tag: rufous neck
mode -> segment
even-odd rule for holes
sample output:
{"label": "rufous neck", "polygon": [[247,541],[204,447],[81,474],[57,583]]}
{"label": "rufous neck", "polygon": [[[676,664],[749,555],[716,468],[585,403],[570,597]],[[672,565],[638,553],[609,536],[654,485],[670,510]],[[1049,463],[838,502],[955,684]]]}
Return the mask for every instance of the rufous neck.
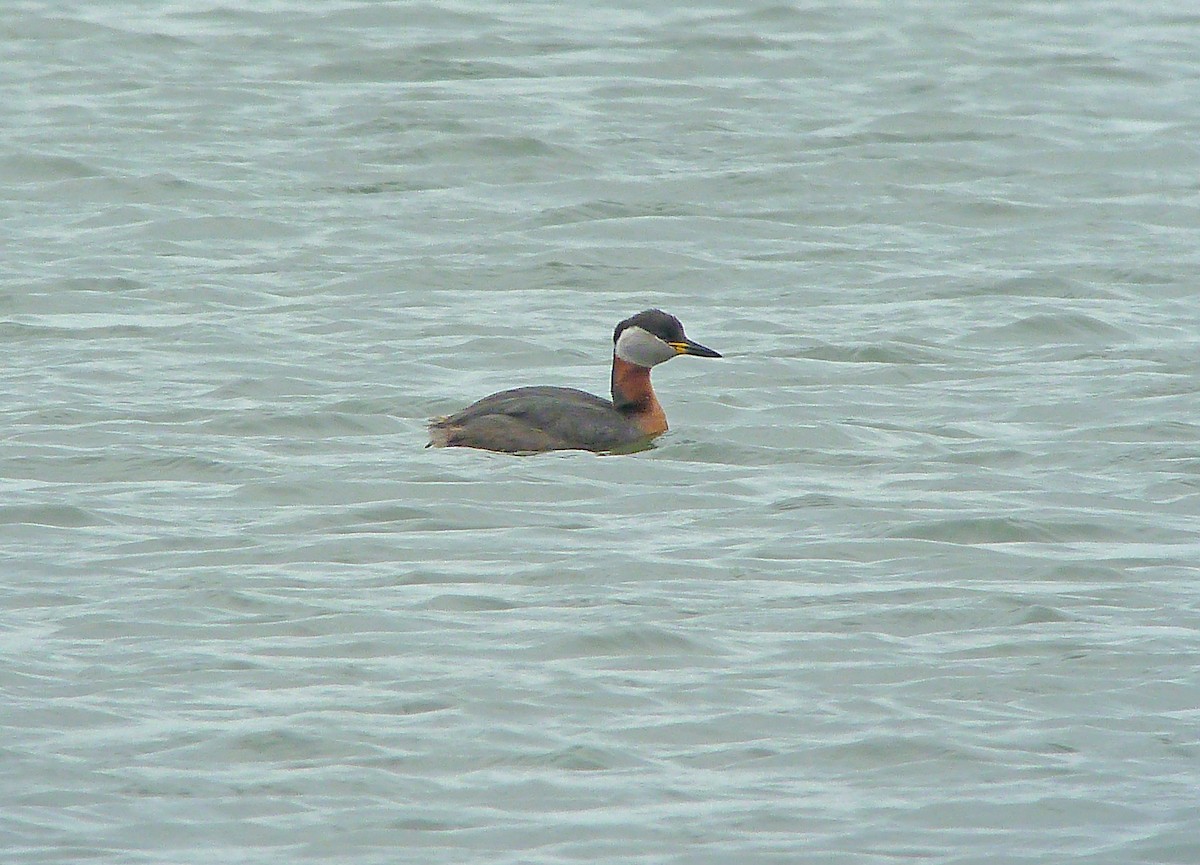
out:
{"label": "rufous neck", "polygon": [[650,369],[634,364],[614,355],[612,370],[612,397],[615,408],[635,423],[648,435],[657,435],[667,430],[667,420],[653,390],[650,379]]}

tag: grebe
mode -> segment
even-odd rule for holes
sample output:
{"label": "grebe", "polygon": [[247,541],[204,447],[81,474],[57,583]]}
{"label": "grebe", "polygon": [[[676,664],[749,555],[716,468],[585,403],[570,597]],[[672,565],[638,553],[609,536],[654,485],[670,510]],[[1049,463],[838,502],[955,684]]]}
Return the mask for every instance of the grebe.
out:
{"label": "grebe", "polygon": [[452,415],[431,420],[429,447],[463,446],[510,453],[527,453],[575,449],[599,452],[636,449],[668,429],[667,419],[650,383],[650,368],[680,354],[720,359],[720,354],[687,338],[678,318],[653,308],[621,321],[614,330],[611,384],[612,401],[572,388],[545,386],[522,387],[493,394]]}

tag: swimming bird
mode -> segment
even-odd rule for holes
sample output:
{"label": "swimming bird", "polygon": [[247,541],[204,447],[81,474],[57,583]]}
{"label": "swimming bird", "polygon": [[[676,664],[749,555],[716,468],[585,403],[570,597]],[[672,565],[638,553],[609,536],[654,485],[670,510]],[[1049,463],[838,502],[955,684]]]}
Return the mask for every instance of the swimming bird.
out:
{"label": "swimming bird", "polygon": [[668,429],[667,419],[650,383],[650,368],[679,355],[720,358],[721,354],[689,339],[677,317],[652,308],[621,321],[614,330],[610,400],[573,388],[546,386],[521,387],[492,394],[451,415],[433,419],[429,426],[431,438],[428,447],[470,447],[509,453],[529,453],[574,449],[602,452],[637,450]]}

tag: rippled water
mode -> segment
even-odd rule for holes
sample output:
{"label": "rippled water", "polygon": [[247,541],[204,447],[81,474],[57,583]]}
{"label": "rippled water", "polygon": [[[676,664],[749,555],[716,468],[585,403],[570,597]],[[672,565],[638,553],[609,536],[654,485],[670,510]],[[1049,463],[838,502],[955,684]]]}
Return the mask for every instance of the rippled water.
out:
{"label": "rippled water", "polygon": [[[1200,291],[1200,16],[1185,3],[611,4],[163,3],[14,3],[0,21],[6,121],[0,129],[0,410],[3,416],[0,615],[0,844],[6,862],[982,862],[1193,863],[1200,860],[1200,672]],[[651,451],[617,458],[564,452],[530,458],[425,448],[425,421],[502,387],[543,382],[605,390],[612,324],[649,305],[667,308],[726,360],[678,359],[655,374],[673,428]]]}

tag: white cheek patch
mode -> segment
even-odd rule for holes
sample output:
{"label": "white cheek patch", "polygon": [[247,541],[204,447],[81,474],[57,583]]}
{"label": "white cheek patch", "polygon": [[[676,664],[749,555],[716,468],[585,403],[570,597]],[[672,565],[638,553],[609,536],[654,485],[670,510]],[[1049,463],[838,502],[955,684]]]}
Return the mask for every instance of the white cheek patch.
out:
{"label": "white cheek patch", "polygon": [[665,342],[642,328],[632,325],[623,330],[615,346],[615,354],[623,360],[643,367],[650,368],[677,355],[675,350]]}

